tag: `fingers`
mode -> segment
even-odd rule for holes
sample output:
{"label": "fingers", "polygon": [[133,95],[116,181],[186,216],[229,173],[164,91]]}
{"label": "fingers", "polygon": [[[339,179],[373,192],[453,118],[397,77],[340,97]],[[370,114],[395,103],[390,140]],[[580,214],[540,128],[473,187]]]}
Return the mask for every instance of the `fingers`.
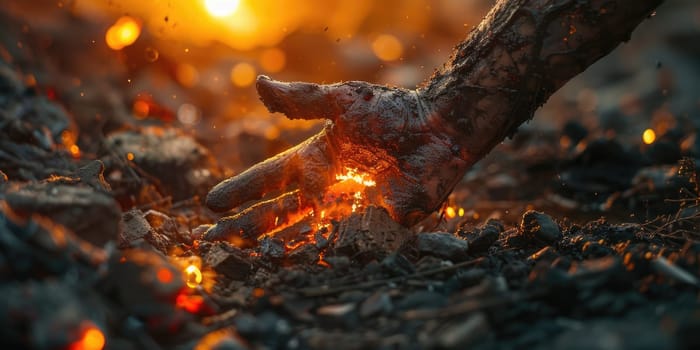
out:
{"label": "fingers", "polygon": [[221,219],[205,233],[203,238],[210,241],[243,239],[245,241],[252,241],[256,239],[261,235],[287,223],[295,214],[303,212],[304,209],[311,208],[311,204],[302,194],[300,190],[286,193],[274,199],[258,203],[235,215],[227,217]]}
{"label": "fingers", "polygon": [[342,84],[328,85],[321,85],[303,82],[296,82],[288,83],[273,80],[266,76],[262,75],[257,78],[256,87],[262,101],[270,112],[281,112],[291,119],[319,119],[323,118],[333,120],[344,112],[348,102],[343,98],[348,87]]}
{"label": "fingers", "polygon": [[273,191],[284,190],[289,183],[298,181],[298,161],[294,161],[298,151],[298,146],[255,165],[238,175],[221,182],[214,187],[208,194],[206,200],[207,207],[217,212],[221,212],[229,210],[251,200],[256,200],[262,198],[264,194]]}

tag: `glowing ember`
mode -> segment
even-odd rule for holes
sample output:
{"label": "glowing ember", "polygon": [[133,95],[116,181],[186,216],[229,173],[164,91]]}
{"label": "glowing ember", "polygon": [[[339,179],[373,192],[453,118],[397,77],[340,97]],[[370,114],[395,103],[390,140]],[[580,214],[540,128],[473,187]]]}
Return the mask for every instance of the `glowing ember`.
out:
{"label": "glowing ember", "polygon": [[204,3],[206,9],[212,16],[217,17],[226,17],[234,14],[237,10],[240,4],[240,0],[205,0]]}
{"label": "glowing ember", "polygon": [[90,323],[83,332],[81,338],[70,345],[67,349],[74,350],[100,350],[104,348],[105,344],[105,337],[101,330],[95,326]]}
{"label": "glowing ember", "polygon": [[67,130],[61,133],[61,141],[64,147],[68,150],[72,157],[76,159],[80,158],[81,154],[80,148],[76,145],[77,138],[77,134]]}
{"label": "glowing ember", "polygon": [[184,292],[177,295],[175,302],[176,307],[180,308],[191,313],[195,313],[199,312],[202,308],[204,304],[204,300],[201,296],[195,295],[189,295]]}
{"label": "glowing ember", "polygon": [[164,268],[159,269],[157,273],[157,278],[161,283],[166,284],[167,284],[173,281],[173,276],[174,278],[172,271],[169,269],[164,267]]}
{"label": "glowing ember", "polygon": [[656,134],[654,130],[652,129],[647,129],[643,132],[642,139],[645,144],[651,144],[655,142],[656,138]]}
{"label": "glowing ember", "polygon": [[359,173],[357,169],[346,168],[346,174],[340,174],[336,175],[336,180],[342,181],[346,181],[350,180],[367,187],[372,187],[376,185],[376,182],[370,178],[369,174]]}
{"label": "glowing ember", "polygon": [[445,211],[445,216],[449,219],[455,218],[457,214],[455,208],[451,206],[448,206]]}
{"label": "glowing ember", "polygon": [[199,268],[192,264],[185,268],[185,276],[186,274],[185,282],[189,288],[195,288],[202,283],[202,278],[203,280],[202,274]]}
{"label": "glowing ember", "polygon": [[141,23],[132,17],[124,16],[116,20],[118,21],[107,30],[105,37],[105,41],[110,48],[114,50],[120,50],[133,44],[138,38],[141,32]]}

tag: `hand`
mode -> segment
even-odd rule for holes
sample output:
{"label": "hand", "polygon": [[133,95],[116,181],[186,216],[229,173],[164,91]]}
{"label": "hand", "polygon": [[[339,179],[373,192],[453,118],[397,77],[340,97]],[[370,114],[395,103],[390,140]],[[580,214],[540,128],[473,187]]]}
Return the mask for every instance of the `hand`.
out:
{"label": "hand", "polygon": [[222,182],[212,189],[206,200],[207,206],[216,211],[227,211],[249,201],[260,201],[239,213],[222,219],[204,235],[207,240],[227,239],[235,236],[248,240],[254,239],[280,225],[280,219],[310,209],[318,209],[328,188],[337,182],[336,175],[346,173],[348,169],[367,174],[376,184],[373,189],[372,203],[383,206],[396,221],[406,226],[414,225],[438,209],[461,178],[469,164],[465,160],[466,154],[457,143],[459,134],[444,120],[427,106],[419,91],[373,85],[365,82],[349,82],[331,85],[319,85],[308,83],[282,83],[260,75],[256,85],[262,100],[271,112],[282,112],[292,119],[307,119],[324,118],[330,121],[321,132],[297,146],[254,166],[242,173]]}

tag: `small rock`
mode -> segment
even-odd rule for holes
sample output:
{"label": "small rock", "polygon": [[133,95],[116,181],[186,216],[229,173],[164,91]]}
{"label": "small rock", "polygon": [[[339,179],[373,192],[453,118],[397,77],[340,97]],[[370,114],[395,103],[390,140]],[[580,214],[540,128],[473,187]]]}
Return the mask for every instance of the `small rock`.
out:
{"label": "small rock", "polygon": [[342,255],[351,256],[355,259],[361,262],[367,262],[373,260],[380,260],[397,250],[412,234],[409,230],[394,221],[389,215],[385,209],[377,207],[371,206],[366,208],[364,212],[359,213],[355,213],[341,222],[338,231],[338,238],[332,246],[333,253],[337,255]]}
{"label": "small rock", "polygon": [[408,295],[397,303],[397,309],[403,311],[421,309],[437,309],[446,306],[448,302],[447,298],[443,295],[438,293],[425,290],[419,290]]}
{"label": "small rock", "polygon": [[249,275],[253,267],[249,260],[249,256],[241,250],[225,242],[216,242],[211,248],[204,257],[205,264],[212,267],[216,272],[222,274],[232,280],[243,280]]}
{"label": "small rock", "polygon": [[461,229],[458,231],[459,235],[466,239],[469,243],[469,253],[482,253],[487,251],[498,239],[499,235],[504,229],[503,223],[497,220],[489,219],[483,226],[471,232],[466,232]]}
{"label": "small rock", "polygon": [[264,237],[260,242],[260,252],[262,256],[272,259],[279,259],[283,258],[285,254],[285,250],[284,243],[281,239],[272,237]]}
{"label": "small rock", "polygon": [[122,232],[120,232],[118,241],[119,247],[123,248],[132,247],[138,244],[138,240],[145,240],[147,236],[151,233],[152,228],[148,221],[144,217],[142,212],[137,209],[132,209],[122,215]]}
{"label": "small rock", "polygon": [[359,312],[361,317],[366,318],[379,314],[384,313],[389,313],[392,309],[392,304],[391,299],[387,293],[383,292],[376,292],[366,299],[360,306]]}
{"label": "small rock", "polygon": [[531,239],[534,238],[549,243],[553,243],[559,240],[562,236],[559,226],[555,223],[551,217],[541,212],[530,210],[523,215],[520,227],[521,233],[526,237]]}
{"label": "small rock", "polygon": [[437,232],[435,233],[420,233],[416,235],[416,247],[419,252],[424,255],[430,255],[454,261],[462,261],[467,259],[467,252],[470,244],[465,240],[458,237],[453,234],[444,232]]}
{"label": "small rock", "polygon": [[10,206],[19,213],[36,213],[47,217],[71,229],[76,235],[89,242],[96,245],[103,245],[109,241],[117,239],[119,232],[119,224],[121,217],[121,211],[118,204],[112,197],[105,193],[86,186],[55,183],[50,180],[42,182],[25,184],[7,187],[5,199]]}
{"label": "small rock", "polygon": [[287,259],[294,264],[310,264],[318,261],[320,252],[318,248],[313,244],[303,244],[288,253]]}
{"label": "small rock", "polygon": [[483,340],[490,334],[490,327],[486,316],[482,312],[478,312],[471,315],[465,320],[461,322],[452,324],[446,328],[437,335],[437,341],[440,347],[448,349],[467,348],[476,343]]}

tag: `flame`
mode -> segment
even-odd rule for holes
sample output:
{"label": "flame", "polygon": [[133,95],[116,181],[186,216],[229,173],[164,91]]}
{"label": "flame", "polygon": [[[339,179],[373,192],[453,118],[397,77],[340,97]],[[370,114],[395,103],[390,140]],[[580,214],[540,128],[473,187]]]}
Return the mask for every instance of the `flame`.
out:
{"label": "flame", "polygon": [[240,0],[205,0],[204,3],[206,9],[209,14],[215,17],[225,17],[233,15],[238,9],[240,4]]}
{"label": "flame", "polygon": [[71,344],[68,348],[70,350],[100,350],[104,348],[106,342],[105,337],[102,331],[93,324],[91,322],[87,322],[87,325],[82,333],[81,338]]}
{"label": "flame", "polygon": [[105,41],[110,48],[114,50],[120,50],[133,44],[138,38],[141,32],[141,22],[129,16],[121,16],[108,30],[105,35]]}
{"label": "flame", "polygon": [[336,180],[341,181],[346,181],[350,180],[367,187],[371,187],[376,186],[376,182],[370,178],[370,175],[365,173],[361,173],[355,168],[346,168],[346,174],[336,174]]}
{"label": "flame", "polygon": [[204,305],[204,300],[202,296],[196,295],[189,295],[184,291],[177,295],[175,302],[176,307],[187,311],[191,313],[197,313],[201,310]]}
{"label": "flame", "polygon": [[642,137],[642,139],[645,144],[649,145],[655,142],[656,138],[656,134],[654,130],[652,129],[647,129],[643,132]]}
{"label": "flame", "polygon": [[185,268],[185,277],[186,275],[185,282],[189,288],[195,288],[201,284],[203,279],[203,276],[199,268],[195,264],[191,264]]}

